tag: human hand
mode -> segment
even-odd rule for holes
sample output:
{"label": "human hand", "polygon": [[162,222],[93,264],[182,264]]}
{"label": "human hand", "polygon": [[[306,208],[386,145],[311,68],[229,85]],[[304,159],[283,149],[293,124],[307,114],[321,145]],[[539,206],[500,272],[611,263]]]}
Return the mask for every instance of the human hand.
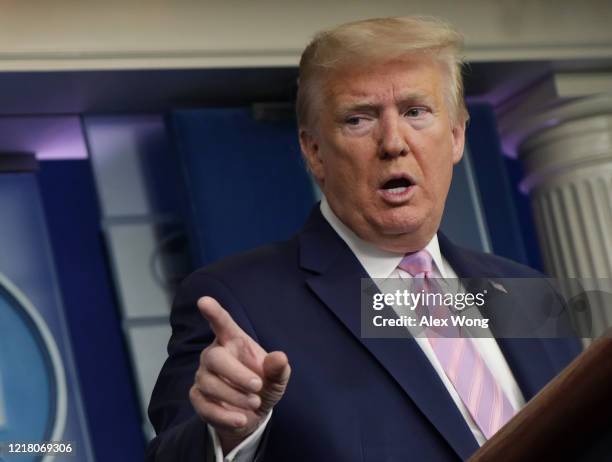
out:
{"label": "human hand", "polygon": [[286,354],[280,351],[268,353],[238,326],[227,311],[213,297],[203,297],[198,300],[197,305],[202,315],[209,323],[216,337],[214,341],[200,353],[200,363],[195,375],[194,383],[189,392],[190,400],[197,414],[205,421],[214,427],[219,437],[225,455],[254,431],[272,408],[283,397],[291,372]]}

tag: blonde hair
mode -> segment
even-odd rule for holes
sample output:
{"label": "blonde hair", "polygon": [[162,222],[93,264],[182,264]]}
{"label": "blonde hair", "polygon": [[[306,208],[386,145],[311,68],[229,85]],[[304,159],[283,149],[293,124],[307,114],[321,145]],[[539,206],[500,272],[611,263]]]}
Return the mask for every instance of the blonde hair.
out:
{"label": "blonde hair", "polygon": [[296,109],[299,126],[307,126],[313,122],[313,102],[320,94],[323,78],[333,71],[341,68],[364,67],[409,56],[422,55],[431,56],[443,65],[449,78],[447,95],[452,121],[466,123],[469,117],[465,105],[463,93],[463,82],[461,72],[463,61],[459,55],[463,44],[463,36],[446,22],[438,18],[418,16],[378,18],[347,23],[325,31],[319,32],[304,50],[300,62]]}

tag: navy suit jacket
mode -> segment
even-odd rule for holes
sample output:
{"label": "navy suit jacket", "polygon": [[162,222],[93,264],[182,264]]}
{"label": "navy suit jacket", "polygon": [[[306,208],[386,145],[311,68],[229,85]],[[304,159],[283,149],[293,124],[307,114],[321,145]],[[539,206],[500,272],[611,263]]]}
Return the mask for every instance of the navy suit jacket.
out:
{"label": "navy suit jacket", "polygon": [[[465,421],[436,373],[414,339],[367,339],[360,336],[360,282],[367,274],[354,255],[323,217],[317,206],[302,231],[292,239],[229,258],[197,271],[185,280],[176,297],[171,316],[173,332],[168,348],[169,356],[161,372],[150,403],[149,414],[158,436],[148,445],[147,461],[199,462],[212,459],[206,454],[207,426],[195,415],[188,397],[201,352],[214,338],[208,324],[197,311],[196,300],[205,294],[214,297],[225,307],[240,326],[267,351],[280,350],[286,352],[292,367],[292,375],[285,395],[275,407],[256,460],[279,461],[389,462],[412,460],[443,461],[465,460],[479,447]],[[529,399],[559,372],[579,351],[578,343],[564,340],[498,339],[498,343],[525,398]],[[460,277],[526,277],[539,278],[541,274],[509,260],[460,248],[439,233],[441,252]],[[521,306],[535,295],[510,291],[498,294],[513,306]],[[543,280],[538,287],[541,296],[552,299],[557,296]]]}

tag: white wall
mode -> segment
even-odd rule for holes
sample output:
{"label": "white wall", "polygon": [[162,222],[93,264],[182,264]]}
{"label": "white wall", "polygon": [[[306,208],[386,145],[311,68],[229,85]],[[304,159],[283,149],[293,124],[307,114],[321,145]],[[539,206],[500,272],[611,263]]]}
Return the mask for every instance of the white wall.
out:
{"label": "white wall", "polygon": [[412,14],[430,14],[446,17],[466,34],[466,55],[471,61],[567,58],[612,57],[612,10],[609,0],[500,0],[381,0],[374,2],[368,0],[298,1],[264,0],[252,1],[206,0],[110,0],[103,2],[84,2],[76,0],[44,0],[35,2],[0,0],[0,70],[94,69],[251,66],[296,65],[301,50],[316,30],[343,22],[367,17]]}

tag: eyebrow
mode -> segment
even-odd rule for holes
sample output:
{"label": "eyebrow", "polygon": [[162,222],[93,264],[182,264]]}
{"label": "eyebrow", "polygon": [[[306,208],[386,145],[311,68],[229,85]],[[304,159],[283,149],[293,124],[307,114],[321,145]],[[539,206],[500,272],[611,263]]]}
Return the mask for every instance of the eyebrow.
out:
{"label": "eyebrow", "polygon": [[[353,112],[375,112],[379,110],[381,106],[379,103],[366,97],[364,97],[361,101],[358,96],[352,98],[357,101],[345,103],[340,103],[337,112],[339,114],[343,114]],[[401,107],[417,104],[422,104],[433,105],[433,99],[431,95],[423,92],[410,92],[400,96],[396,101],[396,104]]]}

